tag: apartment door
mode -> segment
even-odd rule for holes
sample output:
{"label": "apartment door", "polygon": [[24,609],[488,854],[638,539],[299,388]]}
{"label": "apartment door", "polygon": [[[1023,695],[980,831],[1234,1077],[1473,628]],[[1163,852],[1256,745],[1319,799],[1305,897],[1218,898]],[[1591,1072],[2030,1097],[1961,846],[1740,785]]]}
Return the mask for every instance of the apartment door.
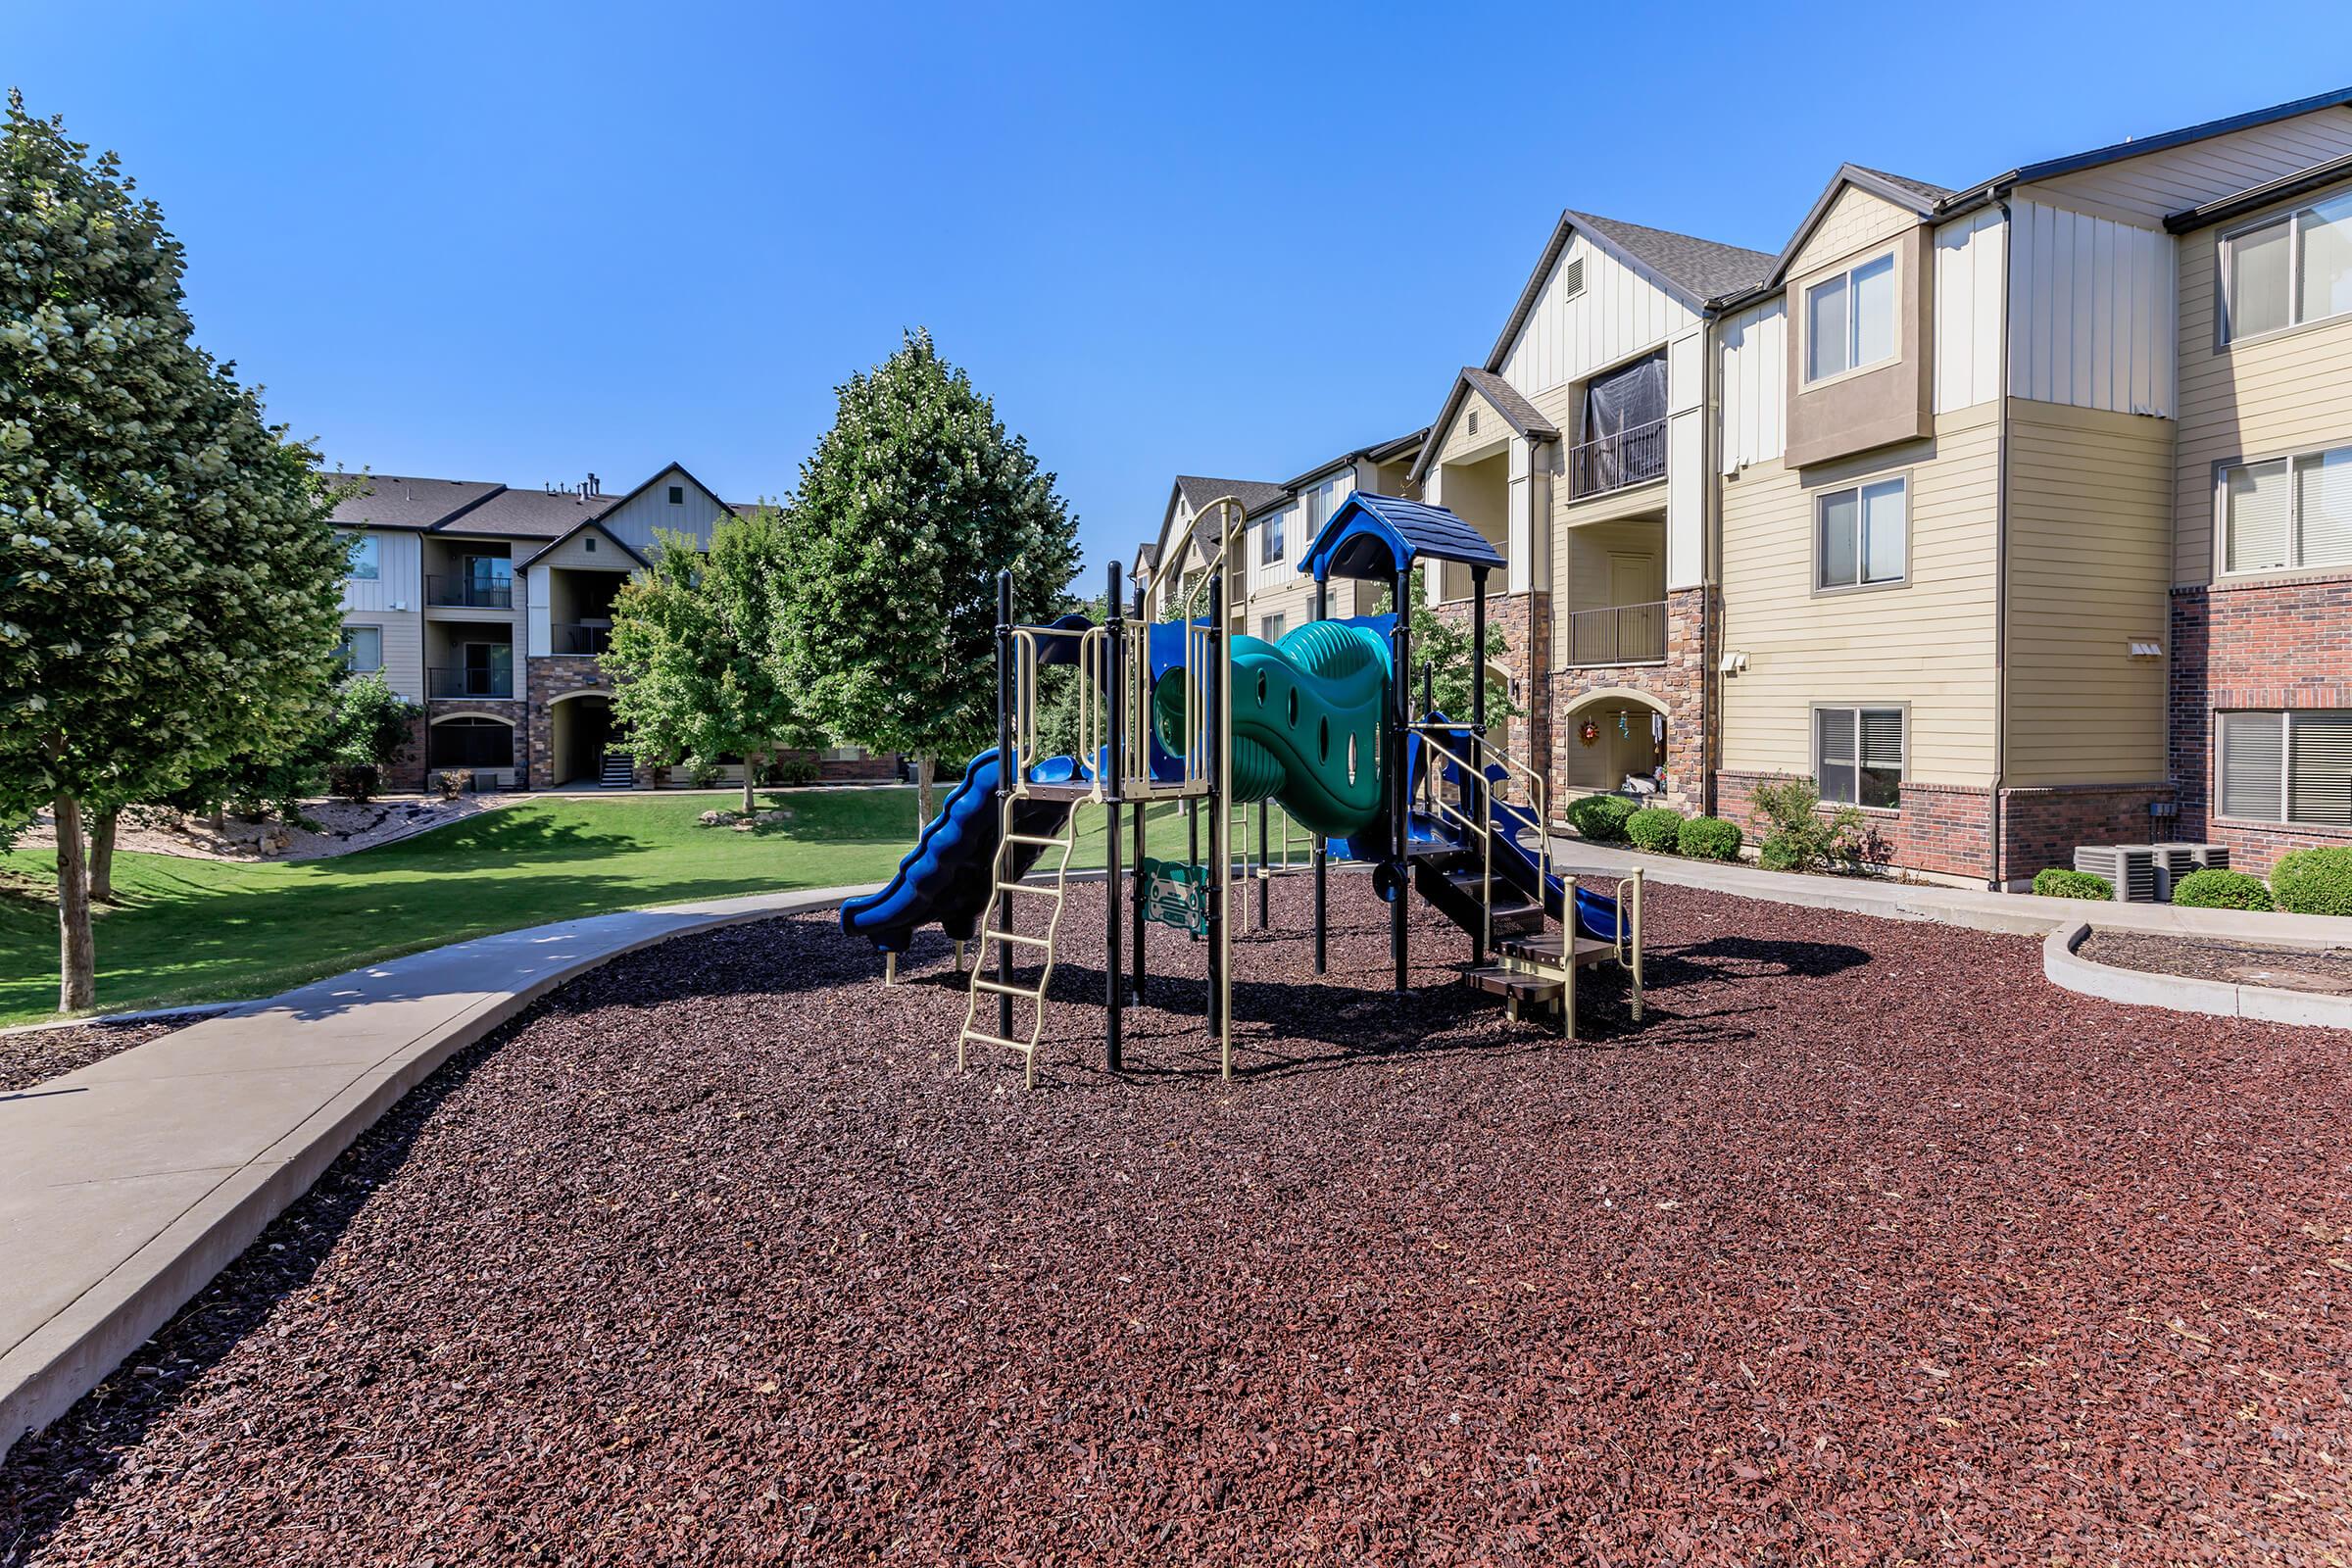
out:
{"label": "apartment door", "polygon": [[1614,650],[1613,662],[1631,662],[1662,659],[1664,652],[1660,612],[1655,604],[1656,562],[1650,557],[1613,554],[1610,559],[1610,606],[1615,607],[1613,634]]}

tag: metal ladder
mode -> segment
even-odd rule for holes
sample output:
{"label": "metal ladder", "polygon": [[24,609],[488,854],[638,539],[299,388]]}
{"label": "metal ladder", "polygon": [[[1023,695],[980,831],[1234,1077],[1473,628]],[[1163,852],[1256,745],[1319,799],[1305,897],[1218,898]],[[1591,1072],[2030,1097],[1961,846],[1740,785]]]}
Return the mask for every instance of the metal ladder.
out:
{"label": "metal ladder", "polygon": [[[1001,832],[992,866],[992,892],[974,954],[966,1014],[957,1043],[956,1065],[959,1072],[965,1068],[968,1046],[975,1042],[1020,1053],[1025,1061],[1024,1088],[1034,1088],[1036,1053],[1042,1036],[1045,1001],[1054,963],[1056,935],[1065,901],[1067,871],[1076,837],[1077,810],[1075,806],[1065,818],[1060,834],[1053,836],[1019,834],[1013,831],[1015,798],[1007,797],[1002,805]],[[982,995],[1026,999],[1032,1004],[1033,1015],[1028,1040],[1022,1042],[976,1027]],[[1044,950],[1035,987],[1025,987],[990,977],[990,942]],[[1051,899],[1052,909],[1044,936],[1030,936],[997,924],[1000,907],[1008,925],[1014,895]],[[1021,846],[1060,850],[1051,886],[1007,879]]]}

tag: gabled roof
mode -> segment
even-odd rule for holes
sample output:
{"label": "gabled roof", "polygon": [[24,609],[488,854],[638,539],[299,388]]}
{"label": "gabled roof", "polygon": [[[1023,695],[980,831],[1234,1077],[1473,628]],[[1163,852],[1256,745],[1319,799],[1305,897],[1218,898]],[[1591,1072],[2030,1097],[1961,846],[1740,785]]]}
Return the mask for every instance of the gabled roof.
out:
{"label": "gabled roof", "polygon": [[1177,492],[1198,512],[1212,502],[1229,495],[1240,501],[1247,511],[1253,510],[1281,497],[1285,491],[1282,485],[1258,481],[1180,475],[1175,480]]}
{"label": "gabled roof", "polygon": [[624,506],[647,492],[673,473],[684,478],[724,508],[730,504],[718,500],[717,492],[704,484],[680,464],[673,462],[664,466],[634,488],[612,503],[613,508]]}
{"label": "gabled roof", "polygon": [[1333,576],[1389,582],[1422,560],[1442,560],[1489,569],[1504,566],[1503,557],[1473,527],[1446,508],[1360,491],[1340,505],[1299,563],[1299,570],[1322,582]]}
{"label": "gabled roof", "polygon": [[556,536],[517,563],[517,566],[527,566],[541,557],[561,547],[575,536],[591,528],[641,566],[651,565],[648,559],[602,525],[597,517],[580,518],[574,525]]}
{"label": "gabled roof", "polygon": [[1784,280],[1792,260],[1831,210],[1840,192],[1849,186],[1877,196],[1925,220],[1933,216],[1938,203],[1950,194],[1944,188],[1846,163],[1838,170],[1764,274],[1755,280],[1750,289],[1730,291],[1722,298],[1729,300],[1753,291],[1775,287]]}
{"label": "gabled roof", "polygon": [[338,503],[329,515],[334,523],[345,526],[425,529],[463,514],[505,488],[500,483],[374,474],[350,474],[339,471],[325,476],[331,482],[346,482],[356,486],[354,493]]}
{"label": "gabled roof", "polygon": [[1311,481],[1360,461],[1393,462],[1398,456],[1416,452],[1429,433],[1429,426],[1366,447],[1353,449],[1321,463],[1287,481],[1277,501],[1270,501],[1251,509],[1252,514],[1292,500]]}
{"label": "gabled roof", "polygon": [[1487,359],[1485,369],[1499,371],[1511,344],[1542,298],[1544,285],[1574,233],[1582,231],[1592,244],[1621,264],[1649,278],[1688,308],[1702,313],[1712,298],[1755,284],[1773,262],[1769,255],[1722,243],[1564,209]]}
{"label": "gabled roof", "polygon": [[2352,154],[2348,154],[2166,217],[2165,227],[2176,234],[2226,221],[2275,202],[2280,201],[2352,178]]}
{"label": "gabled roof", "polygon": [[459,518],[436,526],[436,531],[478,533],[506,537],[551,539],[570,532],[578,523],[605,515],[618,504],[614,497],[600,495],[584,497],[572,490],[552,491],[525,489],[503,489]]}
{"label": "gabled roof", "polygon": [[1408,482],[1419,483],[1437,457],[1444,432],[1447,430],[1465,399],[1474,391],[1493,406],[1518,435],[1533,440],[1557,440],[1560,433],[1555,425],[1517,389],[1497,373],[1466,366],[1459,371],[1408,475]]}

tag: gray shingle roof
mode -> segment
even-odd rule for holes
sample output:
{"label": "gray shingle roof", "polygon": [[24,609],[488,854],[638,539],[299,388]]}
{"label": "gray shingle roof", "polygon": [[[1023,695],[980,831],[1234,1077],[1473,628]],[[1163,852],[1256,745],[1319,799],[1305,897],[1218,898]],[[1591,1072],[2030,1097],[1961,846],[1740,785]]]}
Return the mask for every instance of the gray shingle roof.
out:
{"label": "gray shingle roof", "polygon": [[1776,260],[1767,253],[1570,210],[1565,214],[1570,221],[1628,254],[1690,296],[1701,302],[1729,295],[1762,280]]}
{"label": "gray shingle roof", "polygon": [[329,516],[339,525],[424,529],[457,515],[502,490],[498,483],[375,474],[337,474],[328,475],[329,480],[344,480],[358,484],[362,489],[339,503]]}
{"label": "gray shingle roof", "polygon": [[1175,483],[1187,503],[1197,511],[1213,501],[1229,495],[1239,500],[1246,511],[1252,511],[1283,498],[1287,493],[1283,485],[1258,481],[1179,475]]}
{"label": "gray shingle roof", "polygon": [[1464,367],[1461,372],[1462,379],[1481,394],[1521,435],[1539,439],[1556,439],[1559,433],[1552,421],[1515,387],[1498,374],[1476,368]]}
{"label": "gray shingle roof", "polygon": [[477,507],[435,531],[471,532],[513,537],[553,539],[566,533],[582,521],[599,517],[618,505],[621,497],[605,495],[584,498],[572,491],[547,492],[540,489],[505,489],[483,501]]}
{"label": "gray shingle roof", "polygon": [[1912,193],[1918,197],[1920,206],[1930,206],[1952,194],[1951,188],[1857,165],[1854,168],[1889,184]]}

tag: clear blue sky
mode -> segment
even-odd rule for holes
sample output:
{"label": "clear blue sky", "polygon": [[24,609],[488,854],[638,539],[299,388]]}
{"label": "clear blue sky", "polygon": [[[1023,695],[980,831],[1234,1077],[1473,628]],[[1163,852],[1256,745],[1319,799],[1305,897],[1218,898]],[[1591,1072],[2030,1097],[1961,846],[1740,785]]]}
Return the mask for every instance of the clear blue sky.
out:
{"label": "clear blue sky", "polygon": [[[2343,5],[2173,6],[1819,7],[1803,16],[1642,6],[792,6],[55,4],[0,5],[0,76],[84,140],[118,150],[190,249],[189,292],[201,342],[267,386],[272,414],[355,467],[533,484],[598,473],[629,485],[675,457],[733,500],[785,491],[832,415],[832,386],[891,352],[904,325],[927,324],[1053,470],[1081,519],[1089,581],[1154,527],[1173,472],[1275,479],[1431,418],[1456,366],[1483,358],[1562,206],[1775,250],[1843,159],[1959,186],[2028,162],[2352,83],[2352,14]],[[1929,24],[1966,15],[1969,35]]]}

